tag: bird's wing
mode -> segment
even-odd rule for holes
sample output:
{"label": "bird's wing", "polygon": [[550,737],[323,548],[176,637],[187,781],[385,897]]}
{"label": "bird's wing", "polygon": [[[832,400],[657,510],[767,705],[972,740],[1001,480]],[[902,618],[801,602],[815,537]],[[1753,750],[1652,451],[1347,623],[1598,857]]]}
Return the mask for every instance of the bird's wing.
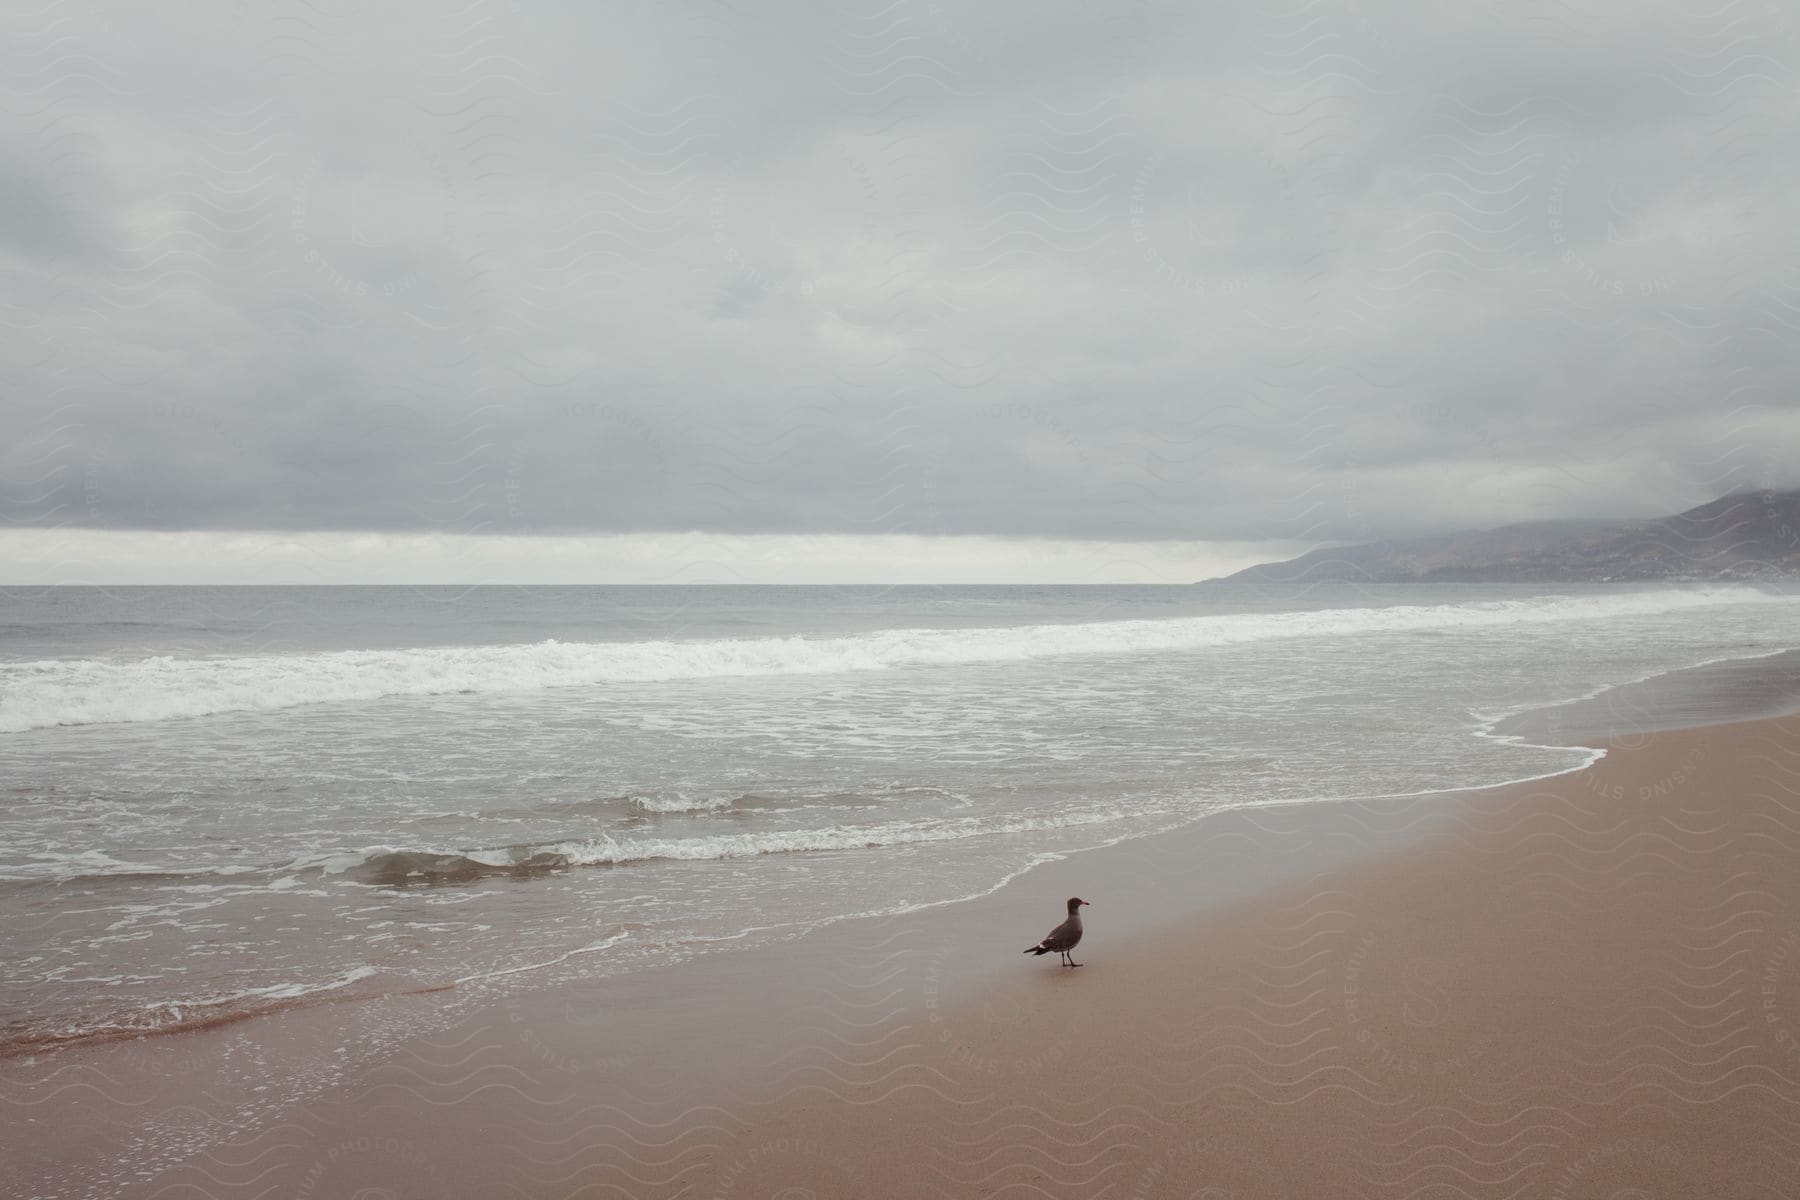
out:
{"label": "bird's wing", "polygon": [[1073,945],[1079,938],[1080,929],[1071,918],[1052,930],[1040,944],[1054,951],[1060,951]]}

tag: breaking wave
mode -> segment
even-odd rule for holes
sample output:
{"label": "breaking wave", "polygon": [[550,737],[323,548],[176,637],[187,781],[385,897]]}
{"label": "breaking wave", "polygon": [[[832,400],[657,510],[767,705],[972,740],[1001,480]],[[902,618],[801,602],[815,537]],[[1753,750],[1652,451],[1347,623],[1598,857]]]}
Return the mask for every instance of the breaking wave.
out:
{"label": "breaking wave", "polygon": [[1551,595],[1512,600],[983,628],[889,630],[853,636],[492,645],[211,658],[155,657],[131,661],[80,659],[0,664],[0,733],[59,726],[151,721],[406,696],[528,692],[542,689],[673,680],[873,671],[906,666],[1009,662],[1073,655],[1163,653],[1266,640],[1610,619],[1726,605],[1789,602],[1747,586],[1581,596]]}
{"label": "breaking wave", "polygon": [[982,836],[1046,831],[1111,823],[1128,813],[1102,810],[1042,817],[1006,817],[900,820],[862,826],[719,834],[681,838],[602,836],[488,850],[447,851],[417,850],[379,846],[287,864],[281,871],[315,871],[361,883],[387,885],[467,883],[499,874],[520,877],[574,867],[619,866],[660,861],[717,861],[806,852],[857,850],[953,841]]}

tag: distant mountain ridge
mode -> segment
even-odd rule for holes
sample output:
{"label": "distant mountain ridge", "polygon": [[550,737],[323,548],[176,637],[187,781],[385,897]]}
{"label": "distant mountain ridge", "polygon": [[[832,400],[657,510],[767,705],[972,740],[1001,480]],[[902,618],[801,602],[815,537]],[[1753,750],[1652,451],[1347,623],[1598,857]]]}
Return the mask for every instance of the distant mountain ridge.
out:
{"label": "distant mountain ridge", "polygon": [[1743,579],[1800,577],[1800,490],[1747,492],[1729,495],[1667,518],[1628,522],[1578,519],[1520,524],[1489,530],[1316,550],[1284,562],[1258,565],[1228,576],[1228,580],[1283,583],[1337,580],[1372,582],[1526,582]]}

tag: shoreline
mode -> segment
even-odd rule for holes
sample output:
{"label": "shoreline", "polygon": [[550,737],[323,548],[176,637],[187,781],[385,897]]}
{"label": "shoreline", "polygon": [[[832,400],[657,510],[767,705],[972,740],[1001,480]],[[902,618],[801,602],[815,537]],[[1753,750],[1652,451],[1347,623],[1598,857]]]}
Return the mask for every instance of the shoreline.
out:
{"label": "shoreline", "polygon": [[[1014,1189],[1057,1196],[1123,1196],[1454,1195],[1774,1197],[1800,1194],[1800,1142],[1791,1117],[1800,1100],[1800,883],[1788,868],[1800,846],[1800,797],[1758,790],[1775,780],[1800,785],[1800,716],[1660,734],[1547,786],[1489,788],[1452,803],[1453,817],[1412,843],[1324,869],[1303,882],[1106,941],[1106,909],[1090,908],[1083,969],[1011,969],[972,998],[949,995],[958,955],[920,950],[900,930],[829,970],[811,1057],[790,1056],[791,1070],[744,1089],[731,1138],[694,1135],[695,1163],[644,1195],[755,1195],[792,1183],[844,1196],[982,1195]],[[881,1023],[864,1019],[898,961],[924,969],[924,988]],[[1302,822],[1262,827],[1259,849],[1289,851],[1323,832]]]}
{"label": "shoreline", "polygon": [[1485,725],[1482,734],[1539,746],[1586,746],[1625,741],[1646,735],[1772,718],[1800,711],[1800,648],[1785,648],[1754,655],[1730,655],[1705,660],[1689,667],[1657,671],[1548,705],[1536,705],[1503,714]]}
{"label": "shoreline", "polygon": [[[1605,740],[1591,732],[1581,734],[1554,716],[1612,696],[1640,691],[1665,706],[1694,694],[1696,682],[1707,682],[1708,672],[1735,671],[1737,682],[1756,679],[1756,668],[1775,661],[1789,667],[1782,681],[1787,687],[1780,711],[1800,711],[1800,649],[1783,649],[1750,656],[1725,656],[1604,686],[1567,700],[1513,710],[1480,722],[1468,735],[1530,749],[1587,751],[1585,761],[1539,773],[1491,781],[1402,792],[1301,797],[1236,806],[1246,810],[1339,804],[1365,804],[1450,796],[1550,780],[1586,769],[1607,753],[1593,744]],[[379,990],[354,990],[354,981],[338,987],[311,989],[300,995],[249,1008],[223,1007],[231,1001],[198,1000],[161,1006],[219,1010],[160,1025],[107,1024],[66,1034],[34,1025],[0,1039],[0,1062],[24,1056],[57,1054],[134,1038],[176,1036],[308,1007],[362,1003],[396,996],[450,992],[470,984],[550,969],[569,959],[604,948],[604,944],[572,948],[549,960],[470,977],[420,982]],[[1714,687],[1715,706],[1702,724],[1732,723],[1770,715],[1767,704],[1749,704],[1731,692]],[[977,892],[907,909],[911,912],[978,901],[1036,869],[1028,863]],[[876,911],[804,922],[796,927],[802,937],[842,923],[896,915]],[[1057,851],[1060,857],[1090,853],[1157,836],[1154,832],[1133,832],[1074,851]],[[1656,729],[1690,727],[1669,725],[1646,708],[1631,712],[1629,732],[1648,733]],[[493,882],[503,877],[528,878],[540,868],[516,867],[510,871],[495,868],[483,882]],[[1183,827],[1197,826],[1222,814],[1217,810],[1187,820]],[[561,869],[586,869],[594,864],[576,864]],[[1619,735],[1618,720],[1607,736]],[[1516,732],[1499,731],[1510,724]]]}
{"label": "shoreline", "polygon": [[[103,1178],[122,1195],[205,1184],[216,1195],[234,1195],[235,1163],[255,1157],[275,1179],[322,1188],[341,1165],[356,1186],[418,1187],[419,1158],[440,1178],[432,1195],[561,1194],[606,1181],[643,1195],[753,1195],[776,1180],[852,1195],[964,1194],[963,1162],[946,1160],[935,1186],[887,1187],[905,1167],[882,1148],[875,1113],[909,1131],[908,1145],[955,1146],[996,1120],[989,1175],[1065,1195],[1075,1182],[1143,1196],[1196,1185],[1163,1118],[1198,1101],[1169,1095],[1171,1056],[1143,1043],[1151,1031],[1176,1032],[1179,1046],[1205,1035],[1187,1014],[1146,1004],[1147,998],[1200,995],[1221,968],[1329,942],[1339,985],[1353,973],[1357,1000],[1338,995],[1330,1036],[1244,1045],[1208,1069],[1224,1092],[1244,1100],[1292,1066],[1342,1075],[1324,1091],[1361,1101],[1328,1117],[1341,1125],[1399,1110],[1415,1092],[1394,1084],[1480,1074],[1495,1061],[1523,1079],[1546,1069],[1507,1038],[1465,1037],[1459,1047],[1415,1054],[1395,1033],[1434,1029],[1432,1004],[1481,1010],[1438,968],[1457,954],[1402,917],[1409,903],[1449,910],[1507,854],[1534,871],[1581,866],[1583,886],[1642,884],[1644,862],[1582,863],[1576,852],[1612,829],[1672,855],[1682,842],[1735,831],[1752,851],[1772,838],[1795,850],[1774,808],[1717,807],[1724,781],[1800,784],[1800,720],[1787,718],[1644,735],[1581,768],[1495,787],[1353,801],[1305,801],[1212,814],[1154,844],[1136,838],[1035,866],[985,896],[889,917],[837,922],[754,955],[729,954],[512,997],[349,1070],[302,1110],[306,1144],[276,1151],[270,1123],[227,1132],[231,1089],[217,1090],[208,1061],[250,1054],[295,1066],[345,1044],[331,1014],[306,1010],[201,1033],[93,1047],[34,1073],[1,1062],[0,1097],[19,1107],[17,1194],[74,1195]],[[214,1142],[204,1150],[108,1174],[74,1126],[95,1120],[121,1131],[120,1156],[158,1130],[144,1112],[152,1099]],[[1093,895],[1082,971],[1019,971],[1017,948],[1042,936],[1064,894]],[[1231,1142],[1288,1163],[1305,1162],[1278,1117],[1313,1102],[1286,1092],[1231,1108]],[[1614,1066],[1676,1072],[1705,1040],[1664,1016],[1639,1065],[1612,1043]],[[1431,1169],[1469,1193],[1483,1124],[1477,1120]],[[1101,1130],[1106,1126],[1174,1155],[1136,1191],[1119,1164],[1149,1168]],[[1791,1101],[1792,1076],[1733,1048],[1728,1068]],[[576,1171],[532,1184],[531,1153],[550,1129]],[[1042,1162],[1074,1163],[1066,1147],[1078,1143],[1092,1169],[1058,1180],[1001,1152],[1015,1142]],[[1534,985],[1515,998],[1542,1002],[1543,968],[1503,930],[1494,936]],[[1284,976],[1248,974],[1236,1007],[1287,994]],[[1186,971],[1142,973],[1167,958],[1169,938],[1208,948]],[[1492,1101],[1456,1090],[1431,1101],[1438,1113],[1488,1112]],[[1366,946],[1331,925],[1346,910],[1359,923],[1397,922]],[[331,1154],[330,1130],[386,1139],[386,1149]],[[397,1020],[427,1011],[429,998],[385,997],[373,1003]],[[1800,908],[1779,892],[1795,932],[1793,991],[1800,997]],[[515,1178],[483,1166],[482,1146],[528,1168]],[[1763,775],[1730,767],[1728,745],[1756,752]],[[1379,1041],[1362,1060],[1337,1061],[1363,1030]],[[1570,1101],[1568,1088],[1538,1080],[1542,1097]],[[1123,1018],[1133,1027],[1123,1043],[1102,1028]],[[1097,1043],[1128,1071],[1086,1057]],[[1549,891],[1521,910],[1541,922]],[[1195,1133],[1221,1163],[1224,1144]],[[1349,911],[1319,900],[1354,895]],[[1584,916],[1620,917],[1606,905]]]}

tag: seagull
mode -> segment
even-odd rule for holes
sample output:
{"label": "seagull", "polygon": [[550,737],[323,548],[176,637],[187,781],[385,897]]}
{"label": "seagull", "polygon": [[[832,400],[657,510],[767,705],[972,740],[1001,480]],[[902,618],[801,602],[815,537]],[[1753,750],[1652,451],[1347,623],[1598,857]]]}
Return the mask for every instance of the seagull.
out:
{"label": "seagull", "polygon": [[1073,961],[1071,953],[1083,936],[1083,926],[1078,910],[1089,902],[1073,896],[1067,902],[1068,917],[1036,946],[1026,949],[1023,953],[1041,955],[1053,952],[1059,953],[1064,963],[1072,968],[1082,965]]}

